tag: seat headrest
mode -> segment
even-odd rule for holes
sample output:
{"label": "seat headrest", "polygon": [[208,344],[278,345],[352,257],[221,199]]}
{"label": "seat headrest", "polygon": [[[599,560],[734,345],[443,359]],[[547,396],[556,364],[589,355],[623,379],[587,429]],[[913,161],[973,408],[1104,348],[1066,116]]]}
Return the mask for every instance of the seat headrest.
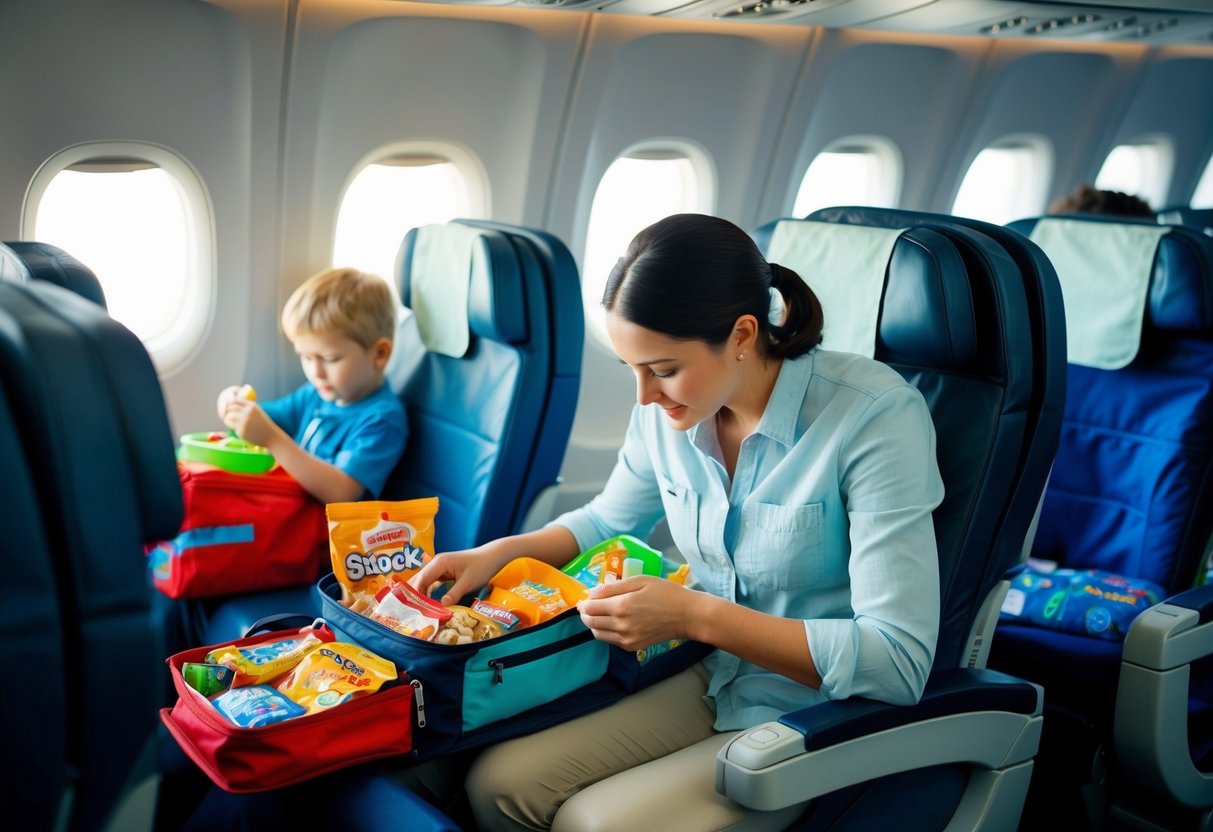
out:
{"label": "seat headrest", "polygon": [[468,334],[506,343],[522,343],[528,338],[528,322],[522,295],[521,267],[512,245],[500,232],[452,224],[424,226],[410,230],[404,240],[398,262],[398,285],[402,302],[415,313],[422,340],[429,350],[458,357],[466,352]]}
{"label": "seat headrest", "polygon": [[[926,227],[890,229],[804,220],[784,220],[767,223],[754,234],[761,249],[768,251],[777,226],[790,223],[800,227],[804,233],[829,236],[846,229],[863,228],[888,232],[891,243],[880,280],[876,284],[877,321],[875,358],[888,362],[956,370],[970,366],[978,351],[977,327],[970,285],[961,253],[947,237]],[[820,280],[837,279],[843,287],[853,286],[851,273],[824,274],[821,263],[768,257],[772,260],[794,270],[816,290]],[[866,306],[858,313],[869,314]],[[827,328],[830,312],[827,308]]]}
{"label": "seat headrest", "polygon": [[90,269],[74,257],[56,246],[37,242],[15,241],[0,243],[0,279],[22,282],[40,280],[64,287],[104,308],[108,307],[99,281]]}
{"label": "seat headrest", "polygon": [[[1159,241],[1150,272],[1144,325],[1156,330],[1183,332],[1206,336],[1213,335],[1213,238],[1191,228],[1167,225]],[[1100,224],[1109,225],[1141,225],[1113,217],[1082,215],[1068,215],[1063,218],[1068,222],[1088,224],[1092,233],[1091,240],[1097,239]],[[1007,225],[1012,229],[1029,237],[1043,217],[1015,221]]]}
{"label": "seat headrest", "polygon": [[1201,230],[1207,235],[1213,235],[1213,208],[1193,208],[1186,205],[1160,210],[1157,218],[1159,223],[1170,225],[1180,225]]}

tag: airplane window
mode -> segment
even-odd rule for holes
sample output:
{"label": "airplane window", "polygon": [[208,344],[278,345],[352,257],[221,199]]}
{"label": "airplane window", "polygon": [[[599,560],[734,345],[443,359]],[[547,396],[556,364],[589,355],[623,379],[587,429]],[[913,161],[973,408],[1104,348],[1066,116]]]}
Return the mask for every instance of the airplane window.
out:
{"label": "airplane window", "polygon": [[[24,233],[27,238],[61,247],[93,270],[102,285],[111,316],[125,325],[143,341],[161,373],[171,369],[185,359],[201,339],[210,310],[210,288],[213,277],[210,213],[206,197],[191,167],[161,148],[137,148],[138,156],[127,156],[132,146],[92,145],[68,149],[43,166],[31,186]],[[117,149],[125,155],[96,155]]]}
{"label": "airplane window", "polygon": [[460,216],[472,216],[466,181],[459,167],[448,159],[430,154],[404,154],[379,160],[362,168],[347,186],[337,217],[333,253],[333,266],[349,266],[382,276],[392,284],[398,249],[403,238],[409,229],[425,224],[443,223]]}
{"label": "airplane window", "polygon": [[1171,143],[1162,139],[1119,145],[1109,153],[1095,181],[1095,188],[1119,191],[1140,197],[1157,208],[1165,203],[1173,165],[1173,153]]}
{"label": "airplane window", "polygon": [[1017,139],[1000,142],[984,148],[972,162],[961,184],[952,208],[952,214],[999,224],[1042,213],[1046,208],[1047,188],[1052,172],[1051,150],[1043,140]]}
{"label": "airplane window", "polygon": [[699,172],[706,163],[676,151],[637,151],[621,156],[607,169],[595,193],[589,218],[582,271],[583,300],[587,313],[587,327],[600,345],[609,347],[600,299],[609,273],[636,233],[661,218],[677,213],[711,211],[709,184]]}
{"label": "airplane window", "polygon": [[880,207],[896,207],[901,177],[900,156],[892,145],[882,141],[858,142],[849,139],[846,143],[837,143],[816,156],[805,173],[794,202],[793,217],[804,217],[820,208],[841,205],[860,205]]}
{"label": "airplane window", "polygon": [[1213,208],[1213,157],[1211,157],[1205,168],[1203,173],[1190,200],[1191,208]]}

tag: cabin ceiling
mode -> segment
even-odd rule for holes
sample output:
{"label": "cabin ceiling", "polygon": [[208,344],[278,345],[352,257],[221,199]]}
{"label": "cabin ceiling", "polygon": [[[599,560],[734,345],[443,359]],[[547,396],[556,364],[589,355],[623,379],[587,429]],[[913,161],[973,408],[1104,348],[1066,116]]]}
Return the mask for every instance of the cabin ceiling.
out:
{"label": "cabin ceiling", "polygon": [[1068,40],[1146,44],[1192,44],[1213,46],[1213,0],[945,0],[429,0],[452,5],[560,8],[616,14],[759,23],[799,24],[837,28],[850,27],[922,34],[969,35],[1042,41]]}

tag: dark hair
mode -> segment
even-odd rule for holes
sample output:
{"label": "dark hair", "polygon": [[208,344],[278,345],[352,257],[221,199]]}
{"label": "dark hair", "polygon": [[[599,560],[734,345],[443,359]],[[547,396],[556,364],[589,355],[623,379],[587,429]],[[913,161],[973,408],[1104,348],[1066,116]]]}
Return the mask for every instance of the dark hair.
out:
{"label": "dark hair", "polygon": [[[604,307],[633,323],[679,340],[700,340],[717,349],[727,341],[738,318],[749,313],[758,320],[759,338],[767,354],[777,358],[793,358],[806,353],[822,341],[823,307],[807,284],[791,269],[767,262],[750,235],[728,220],[697,214],[677,214],[664,218],[638,233],[607,279],[602,301]],[[768,319],[771,287],[782,294],[786,311],[782,325],[772,325]]]}
{"label": "dark hair", "polygon": [[1049,211],[1054,214],[1075,213],[1085,213],[1147,219],[1155,219],[1155,213],[1148,203],[1136,196],[1117,191],[1096,189],[1085,183],[1078,186],[1074,191],[1051,204]]}

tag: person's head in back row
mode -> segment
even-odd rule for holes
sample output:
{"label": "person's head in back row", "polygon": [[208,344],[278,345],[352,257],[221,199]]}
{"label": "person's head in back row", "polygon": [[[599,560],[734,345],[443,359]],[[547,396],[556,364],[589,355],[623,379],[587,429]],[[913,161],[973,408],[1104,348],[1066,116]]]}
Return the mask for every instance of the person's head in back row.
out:
{"label": "person's head in back row", "polygon": [[1097,189],[1084,182],[1070,193],[1052,203],[1049,208],[1050,214],[1094,214],[1153,220],[1156,215],[1148,203],[1136,196],[1118,191]]}

